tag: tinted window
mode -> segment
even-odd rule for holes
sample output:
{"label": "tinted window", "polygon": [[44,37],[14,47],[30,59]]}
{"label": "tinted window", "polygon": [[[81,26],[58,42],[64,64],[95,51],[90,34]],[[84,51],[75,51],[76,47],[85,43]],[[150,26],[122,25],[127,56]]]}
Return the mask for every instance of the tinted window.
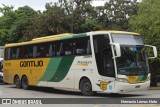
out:
{"label": "tinted window", "polygon": [[113,76],[114,72],[114,68],[113,64],[112,55],[110,44],[109,37],[108,35],[95,35],[94,37],[93,35],[93,39],[94,47],[95,55],[97,66],[98,71],[100,75],[107,76]]}
{"label": "tinted window", "polygon": [[90,37],[83,37],[81,38],[69,39],[57,41],[50,42],[46,43],[42,43],[30,45],[26,45],[17,47],[7,48],[5,50],[5,59],[14,59],[31,58],[35,58],[44,57],[42,58],[49,57],[62,56],[77,55],[75,56],[84,55],[91,55],[91,54]]}

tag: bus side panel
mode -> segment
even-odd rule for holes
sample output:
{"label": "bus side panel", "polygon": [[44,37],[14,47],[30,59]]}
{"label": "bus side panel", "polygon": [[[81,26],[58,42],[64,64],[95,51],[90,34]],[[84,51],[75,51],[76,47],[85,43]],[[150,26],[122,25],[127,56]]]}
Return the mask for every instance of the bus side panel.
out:
{"label": "bus side panel", "polygon": [[[70,68],[72,64],[75,57],[73,56],[65,56],[63,57],[59,57],[51,58],[51,59],[45,71],[45,72],[40,80],[39,84],[37,85],[39,86],[43,86],[43,84],[47,83],[48,85],[48,87],[65,87],[66,84],[70,84],[68,85],[67,86],[71,88],[75,87],[74,86],[74,83],[69,83],[74,81],[71,79],[74,79],[74,74],[72,74]],[[64,84],[63,82],[64,80]]]}
{"label": "bus side panel", "polygon": [[4,82],[13,84],[15,74],[16,76],[17,74],[20,78],[21,79],[23,75],[26,75],[28,79],[29,83],[29,85],[37,86],[36,85],[38,84],[46,69],[50,60],[50,58],[43,58],[41,59],[31,59],[15,60],[8,60],[4,61]]}

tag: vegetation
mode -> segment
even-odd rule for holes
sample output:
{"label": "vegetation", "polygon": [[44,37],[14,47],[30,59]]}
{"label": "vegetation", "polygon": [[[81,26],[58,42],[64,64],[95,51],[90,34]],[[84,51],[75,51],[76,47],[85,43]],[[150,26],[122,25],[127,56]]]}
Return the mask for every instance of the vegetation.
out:
{"label": "vegetation", "polygon": [[[160,28],[160,0],[144,0],[138,4],[137,0],[109,0],[102,6],[95,7],[91,5],[92,0],[60,0],[55,3],[46,3],[45,8],[47,9],[42,12],[36,11],[29,6],[19,7],[16,11],[13,6],[9,6],[3,5],[0,9],[1,16],[0,17],[0,45],[3,45],[7,43],[16,42],[27,41],[33,38],[50,35],[69,32],[70,33],[79,33],[102,29],[109,30],[115,30],[134,31],[140,33],[146,44],[150,44],[156,46],[158,50],[158,55],[159,59],[157,59],[151,62],[150,61],[151,65],[154,65],[154,69],[152,69],[152,74],[156,74],[160,68]],[[155,63],[157,64],[155,67]]]}
{"label": "vegetation", "polygon": [[27,6],[21,7],[16,10],[15,10],[13,6],[9,6],[3,5],[0,9],[2,16],[0,16],[0,37],[3,42],[1,42],[1,45],[12,42],[17,42],[30,40],[33,38],[37,37],[50,35],[67,32],[74,33],[86,32],[96,30],[105,29],[124,30],[128,30],[130,29],[128,21],[129,21],[129,17],[136,14],[137,12],[137,2],[132,0],[125,1],[123,0],[109,0],[104,6],[94,7],[91,4],[91,0],[60,0],[56,3],[46,3],[45,8],[46,6],[46,10],[42,12],[33,10],[31,7]]}

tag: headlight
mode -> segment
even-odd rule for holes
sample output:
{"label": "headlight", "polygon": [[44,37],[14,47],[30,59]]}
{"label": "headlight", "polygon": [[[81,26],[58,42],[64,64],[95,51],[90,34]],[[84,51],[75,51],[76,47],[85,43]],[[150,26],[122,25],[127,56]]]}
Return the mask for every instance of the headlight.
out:
{"label": "headlight", "polygon": [[125,78],[118,78],[118,81],[121,82],[128,83],[128,80]]}

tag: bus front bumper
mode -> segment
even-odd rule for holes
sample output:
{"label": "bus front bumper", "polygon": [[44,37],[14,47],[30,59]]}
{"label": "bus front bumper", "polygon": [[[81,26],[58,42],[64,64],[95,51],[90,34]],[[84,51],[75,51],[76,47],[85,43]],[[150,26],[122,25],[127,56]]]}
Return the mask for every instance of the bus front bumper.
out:
{"label": "bus front bumper", "polygon": [[115,84],[115,88],[114,93],[118,93],[129,92],[135,91],[146,90],[149,88],[150,84],[150,80],[142,83],[131,84],[129,83],[117,82],[116,80]]}

